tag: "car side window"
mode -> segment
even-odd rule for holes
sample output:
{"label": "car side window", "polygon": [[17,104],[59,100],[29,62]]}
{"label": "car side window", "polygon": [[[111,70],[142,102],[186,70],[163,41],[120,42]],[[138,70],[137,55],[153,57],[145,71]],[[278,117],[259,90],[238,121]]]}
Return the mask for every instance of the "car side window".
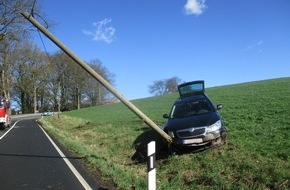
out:
{"label": "car side window", "polygon": [[185,112],[184,106],[183,106],[179,104],[180,105],[175,105],[173,111],[172,118],[179,118],[184,117],[186,110]]}

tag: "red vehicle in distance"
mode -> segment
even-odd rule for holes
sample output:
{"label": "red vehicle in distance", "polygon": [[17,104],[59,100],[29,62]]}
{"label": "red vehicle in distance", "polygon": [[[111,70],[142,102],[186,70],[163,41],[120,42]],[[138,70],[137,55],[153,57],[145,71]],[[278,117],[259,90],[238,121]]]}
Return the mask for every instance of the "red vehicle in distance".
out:
{"label": "red vehicle in distance", "polygon": [[0,129],[4,130],[5,128],[10,127],[11,120],[10,115],[10,101],[4,97],[0,96]]}

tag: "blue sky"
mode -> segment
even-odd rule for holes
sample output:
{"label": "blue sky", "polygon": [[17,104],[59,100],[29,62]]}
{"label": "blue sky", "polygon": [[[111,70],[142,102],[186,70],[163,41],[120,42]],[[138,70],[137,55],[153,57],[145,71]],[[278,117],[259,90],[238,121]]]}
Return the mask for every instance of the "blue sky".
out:
{"label": "blue sky", "polygon": [[[115,88],[129,99],[135,99],[152,96],[148,92],[148,86],[156,80],[162,80],[176,76],[184,81],[205,80],[206,87],[218,86],[260,80],[290,76],[290,0],[284,0],[165,0],[122,0],[72,0],[68,1],[50,0],[37,0],[49,17],[57,22],[57,26],[50,30],[53,34],[82,59],[88,61],[95,59],[100,59],[105,67],[115,74]],[[46,48],[50,53],[60,50],[48,40],[44,40]],[[40,43],[40,47],[44,49]]]}

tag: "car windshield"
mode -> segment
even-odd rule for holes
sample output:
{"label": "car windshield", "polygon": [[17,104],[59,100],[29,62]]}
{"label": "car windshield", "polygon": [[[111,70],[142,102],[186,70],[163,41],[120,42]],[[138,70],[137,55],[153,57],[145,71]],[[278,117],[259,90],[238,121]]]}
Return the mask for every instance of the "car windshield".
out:
{"label": "car windshield", "polygon": [[201,99],[197,100],[184,102],[179,102],[174,105],[171,112],[170,117],[171,118],[181,118],[186,117],[203,114],[205,113],[212,112],[213,110],[212,106],[210,104],[207,100],[208,99]]}

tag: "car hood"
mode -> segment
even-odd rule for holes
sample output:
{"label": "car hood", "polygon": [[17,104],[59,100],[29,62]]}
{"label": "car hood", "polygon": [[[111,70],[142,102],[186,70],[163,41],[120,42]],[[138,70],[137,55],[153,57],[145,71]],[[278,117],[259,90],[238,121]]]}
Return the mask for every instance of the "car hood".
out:
{"label": "car hood", "polygon": [[170,131],[174,131],[188,128],[195,127],[199,127],[208,126],[214,123],[220,119],[220,117],[218,113],[216,112],[211,112],[209,113],[204,114],[188,117],[184,118],[180,118],[168,119],[166,126],[166,128]]}

